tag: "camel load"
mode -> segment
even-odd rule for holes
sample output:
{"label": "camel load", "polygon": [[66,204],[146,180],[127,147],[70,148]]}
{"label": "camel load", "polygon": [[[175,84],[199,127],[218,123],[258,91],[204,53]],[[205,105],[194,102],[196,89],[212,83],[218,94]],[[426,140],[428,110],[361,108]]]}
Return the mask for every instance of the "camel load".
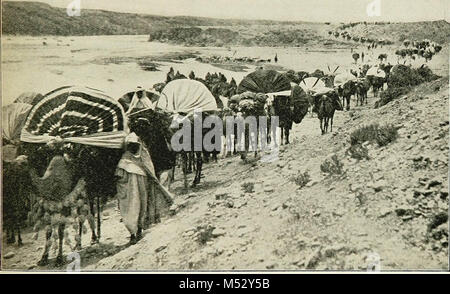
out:
{"label": "camel load", "polygon": [[[43,96],[41,100],[32,107],[22,129],[20,138],[24,145],[24,154],[28,156],[31,179],[38,192],[39,200],[35,202],[29,215],[29,221],[33,224],[36,234],[44,228],[46,232],[46,245],[40,264],[47,264],[50,247],[59,248],[57,261],[62,262],[62,250],[63,238],[66,244],[72,246],[67,229],[72,225],[75,232],[79,232],[75,237],[75,248],[81,248],[81,233],[85,231],[84,222],[88,220],[92,233],[92,241],[96,242],[100,236],[100,227],[101,199],[114,194],[113,174],[119,160],[123,141],[127,134],[127,121],[123,108],[118,102],[101,91],[87,87],[68,86],[57,89]],[[97,207],[97,231],[95,234],[94,207],[94,203]],[[50,240],[53,234],[54,241]]]}

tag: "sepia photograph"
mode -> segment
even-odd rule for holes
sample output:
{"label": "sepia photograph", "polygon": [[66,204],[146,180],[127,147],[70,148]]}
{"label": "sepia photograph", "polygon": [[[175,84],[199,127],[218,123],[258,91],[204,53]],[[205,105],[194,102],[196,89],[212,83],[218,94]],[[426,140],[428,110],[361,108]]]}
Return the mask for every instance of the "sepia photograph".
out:
{"label": "sepia photograph", "polygon": [[[1,179],[1,271],[9,273],[176,272],[294,272],[449,272],[449,167],[449,78],[450,2],[446,0],[113,0],[1,0],[1,104],[2,108]],[[199,285],[188,277],[179,288],[213,289],[213,282]],[[261,280],[250,287],[269,288],[269,280]],[[223,284],[236,288],[231,280]]]}

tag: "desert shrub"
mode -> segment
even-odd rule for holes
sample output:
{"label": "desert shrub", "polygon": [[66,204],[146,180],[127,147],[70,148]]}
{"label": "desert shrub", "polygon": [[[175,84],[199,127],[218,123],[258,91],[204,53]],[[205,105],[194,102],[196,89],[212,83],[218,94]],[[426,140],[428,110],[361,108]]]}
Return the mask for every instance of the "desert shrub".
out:
{"label": "desert shrub", "polygon": [[306,172],[300,172],[298,175],[294,176],[292,180],[296,183],[296,185],[300,187],[301,188],[306,186],[311,179],[309,174],[308,171],[304,171]]}
{"label": "desert shrub", "polygon": [[431,221],[428,225],[428,231],[430,231],[436,228],[440,225],[447,222],[448,220],[448,213],[444,211],[437,214],[432,217]]}
{"label": "desert shrub", "polygon": [[198,242],[203,245],[213,238],[212,232],[213,232],[215,228],[213,226],[209,225],[205,226],[201,226],[197,227],[197,230],[198,234],[196,239],[197,241]]}
{"label": "desert shrub", "polygon": [[435,74],[432,71],[429,67],[425,66],[416,69],[405,65],[397,65],[392,68],[392,70],[387,82],[389,87],[389,88],[380,94],[380,98],[375,104],[375,109],[382,106],[409,92],[412,87],[420,84],[424,82],[429,82],[435,80],[440,77]]}
{"label": "desert shrub", "polygon": [[351,156],[350,157],[358,160],[367,159],[367,160],[371,158],[369,157],[368,153],[368,149],[364,146],[360,144],[355,144],[357,145],[351,145],[347,150],[347,154]]}
{"label": "desert shrub", "polygon": [[395,141],[398,136],[397,128],[391,125],[381,126],[381,127],[377,124],[373,124],[366,126],[364,126],[354,131],[350,135],[350,142],[352,146],[353,146],[367,142],[373,142],[377,143],[380,147],[385,146],[391,142]]}
{"label": "desert shrub", "polygon": [[352,146],[355,145],[361,144],[367,141],[373,141],[376,136],[377,131],[378,129],[378,125],[374,124],[370,125],[359,128],[351,133],[350,136],[350,142]]}
{"label": "desert shrub", "polygon": [[250,182],[246,182],[241,185],[242,190],[246,193],[253,193],[254,191],[254,183]]}
{"label": "desert shrub", "polygon": [[377,144],[381,147],[381,146],[385,146],[394,141],[395,141],[398,136],[398,132],[396,127],[392,125],[385,125],[387,126],[380,127],[379,130],[376,140]]}
{"label": "desert shrub", "polygon": [[378,108],[385,105],[401,96],[406,94],[410,91],[410,87],[390,87],[384,91],[383,90],[380,94],[380,99],[375,102],[375,108]]}
{"label": "desert shrub", "polygon": [[424,80],[417,70],[405,65],[397,65],[392,68],[392,71],[389,77],[387,82],[389,87],[400,87],[415,86],[421,84]]}
{"label": "desert shrub", "polygon": [[420,67],[417,69],[415,69],[417,73],[421,76],[424,81],[429,82],[438,79],[439,77],[438,75],[434,74],[430,68],[426,66],[422,66],[424,67]]}
{"label": "desert shrub", "polygon": [[335,154],[330,157],[332,158],[328,158],[321,164],[320,168],[322,172],[330,174],[334,174],[339,175],[343,173],[343,163],[339,161],[339,160]]}

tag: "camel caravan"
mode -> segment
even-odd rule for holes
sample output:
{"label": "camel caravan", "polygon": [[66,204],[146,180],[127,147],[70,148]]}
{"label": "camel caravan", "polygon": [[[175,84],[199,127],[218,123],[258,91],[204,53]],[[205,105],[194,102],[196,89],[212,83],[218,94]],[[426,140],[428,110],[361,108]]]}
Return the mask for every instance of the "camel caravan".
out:
{"label": "camel caravan", "polygon": [[[156,84],[150,89],[139,87],[118,97],[111,97],[101,90],[80,86],[64,86],[45,94],[25,93],[2,109],[3,161],[3,223],[8,242],[22,244],[21,229],[32,226],[36,240],[43,230],[45,237],[45,247],[39,266],[48,265],[51,248],[57,253],[56,264],[63,264],[63,244],[74,250],[81,250],[81,236],[90,228],[92,244],[100,242],[102,207],[112,198],[117,199],[123,223],[130,233],[130,245],[138,242],[146,228],[161,221],[161,217],[172,212],[175,196],[169,187],[174,180],[176,167],[181,167],[185,190],[200,183],[203,176],[201,167],[208,161],[237,154],[246,161],[249,150],[257,154],[290,142],[290,131],[294,123],[299,125],[308,113],[315,113],[319,121],[322,136],[333,129],[334,112],[350,110],[352,97],[356,97],[357,104],[364,105],[368,103],[368,93],[371,88],[375,97],[385,88],[390,86],[390,76],[407,65],[380,64],[343,71],[338,67],[317,70],[312,73],[289,71],[283,73],[260,68],[244,77],[239,84],[233,79],[229,80],[221,73],[209,73],[203,78],[197,77],[193,71],[187,77],[171,68],[164,82]],[[189,186],[188,174],[194,172],[194,179]],[[279,131],[281,136],[281,142],[276,138]]]}

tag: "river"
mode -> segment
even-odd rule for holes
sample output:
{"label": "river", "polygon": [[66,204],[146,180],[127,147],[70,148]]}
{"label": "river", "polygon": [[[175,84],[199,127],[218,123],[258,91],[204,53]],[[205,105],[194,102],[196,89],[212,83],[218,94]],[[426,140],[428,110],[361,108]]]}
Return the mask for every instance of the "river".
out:
{"label": "river", "polygon": [[[163,82],[170,67],[187,76],[192,69],[197,76],[204,77],[207,72],[222,72],[229,80],[232,76],[238,83],[249,72],[253,71],[255,66],[249,65],[246,71],[237,72],[216,67],[212,65],[199,62],[192,58],[177,62],[158,61],[158,71],[143,71],[135,59],[142,57],[158,57],[168,53],[195,52],[205,56],[217,55],[235,57],[251,57],[272,60],[270,66],[311,72],[316,69],[327,70],[328,66],[333,69],[340,65],[339,72],[354,66],[350,47],[332,48],[286,47],[188,47],[147,41],[148,35],[134,35],[132,36],[73,36],[69,37],[53,36],[28,37],[24,36],[2,36],[2,105],[12,103],[21,93],[30,91],[44,94],[58,87],[66,85],[84,85],[103,90],[113,97],[117,98],[139,86],[150,88],[156,83]],[[445,57],[446,47],[428,65],[440,74],[448,74],[448,61]],[[379,48],[371,54],[367,52],[365,61],[371,59],[374,63],[379,53],[388,51],[388,61],[396,64],[396,56],[392,53],[396,47],[387,48]],[[362,52],[364,46],[355,46],[355,52]],[[274,64],[275,53],[278,57],[278,63]],[[120,59],[122,62],[115,62],[110,59]]]}

